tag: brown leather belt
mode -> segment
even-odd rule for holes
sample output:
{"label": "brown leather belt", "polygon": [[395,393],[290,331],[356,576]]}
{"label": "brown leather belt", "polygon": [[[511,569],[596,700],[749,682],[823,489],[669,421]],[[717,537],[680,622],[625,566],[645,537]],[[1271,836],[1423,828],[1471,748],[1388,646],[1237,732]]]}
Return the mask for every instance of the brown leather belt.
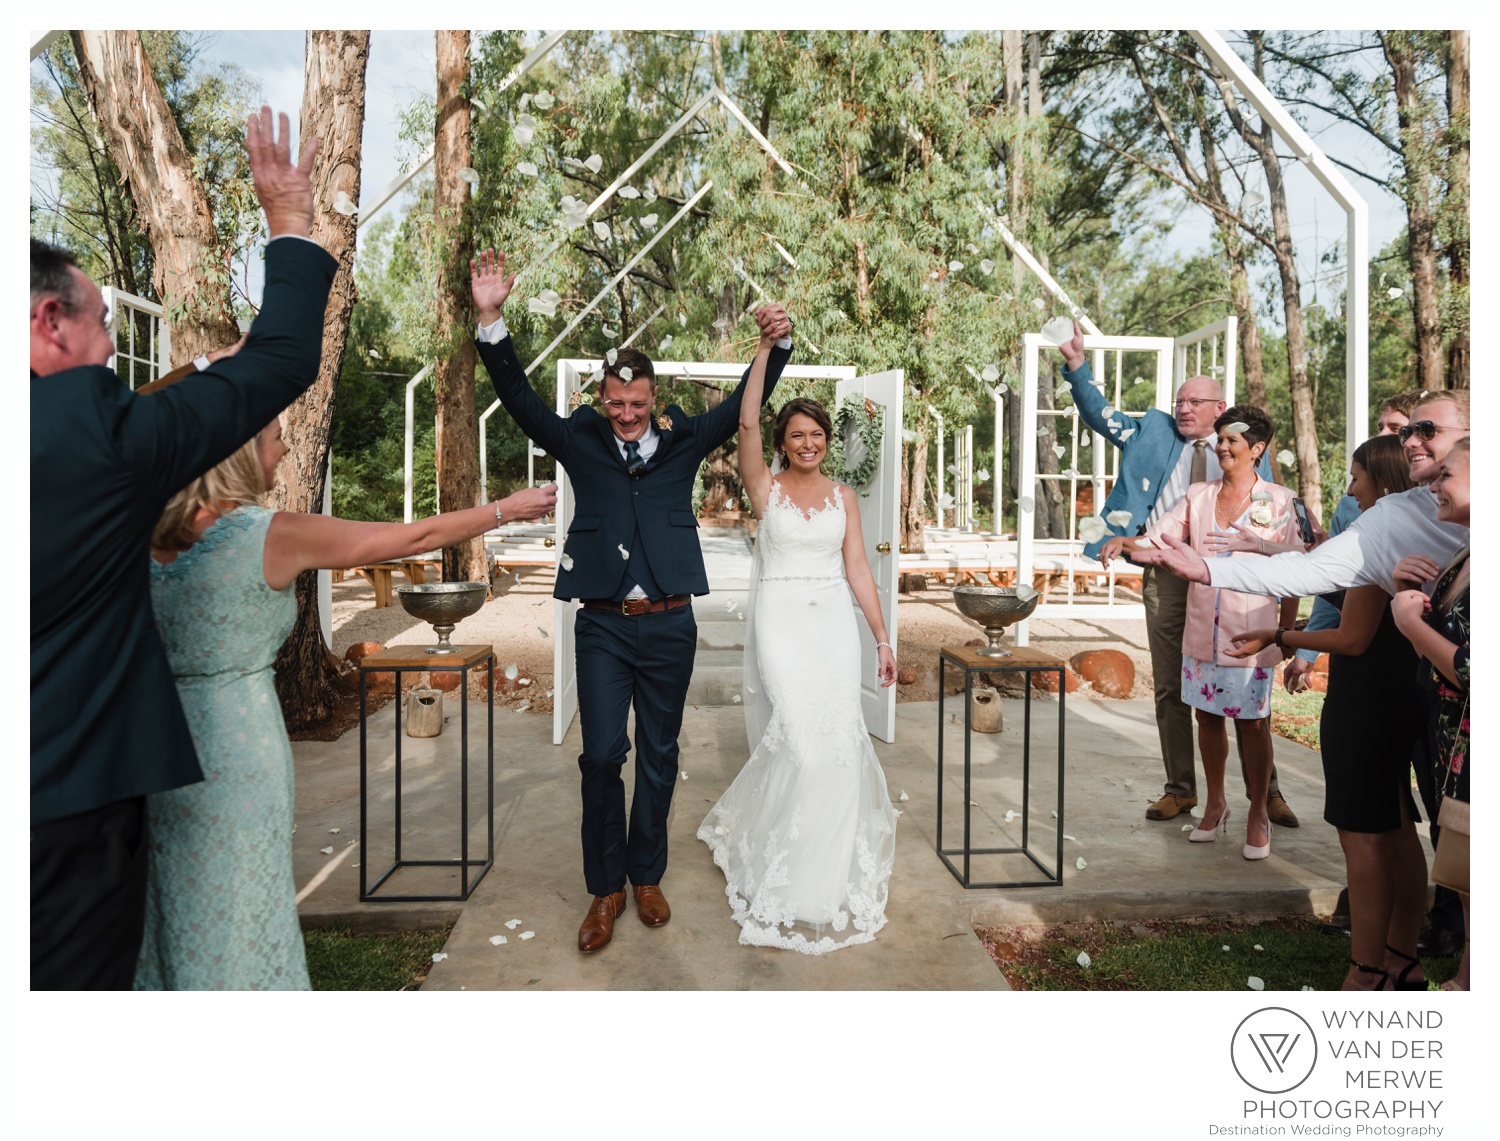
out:
{"label": "brown leather belt", "polygon": [[635,616],[674,609],[691,604],[692,595],[674,595],[656,600],[637,598],[628,598],[618,602],[610,600],[588,599],[581,600],[581,606],[614,611],[626,616]]}

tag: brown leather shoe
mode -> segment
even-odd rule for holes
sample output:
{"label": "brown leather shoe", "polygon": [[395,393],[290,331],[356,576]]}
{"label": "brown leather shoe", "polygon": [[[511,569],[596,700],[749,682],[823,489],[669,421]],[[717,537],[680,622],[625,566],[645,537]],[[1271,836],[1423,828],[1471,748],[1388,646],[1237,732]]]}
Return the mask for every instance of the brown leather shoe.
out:
{"label": "brown leather shoe", "polygon": [[608,944],[612,938],[615,919],[624,911],[626,899],[624,889],[607,896],[596,896],[579,930],[578,939],[579,951],[590,954]]}
{"label": "brown leather shoe", "polygon": [[1278,827],[1297,828],[1300,822],[1281,794],[1277,792],[1268,797],[1268,813],[1270,821]]}
{"label": "brown leather shoe", "polygon": [[633,889],[638,913],[642,923],[650,927],[658,927],[666,924],[670,918],[670,909],[658,885],[635,885]]}
{"label": "brown leather shoe", "polygon": [[1172,819],[1181,813],[1197,805],[1198,801],[1196,796],[1188,797],[1181,797],[1174,794],[1166,793],[1158,800],[1149,805],[1145,814],[1147,819],[1161,821]]}

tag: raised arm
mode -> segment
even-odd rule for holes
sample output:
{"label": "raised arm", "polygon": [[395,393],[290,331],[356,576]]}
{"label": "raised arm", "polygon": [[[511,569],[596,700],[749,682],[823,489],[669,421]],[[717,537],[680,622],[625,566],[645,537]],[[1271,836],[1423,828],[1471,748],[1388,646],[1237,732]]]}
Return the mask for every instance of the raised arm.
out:
{"label": "raised arm", "polygon": [[747,376],[741,387],[739,410],[738,463],[740,474],[756,518],[762,518],[769,495],[772,478],[764,458],[763,440],[760,428],[760,417],[766,370],[774,341],[763,328],[758,347]]}
{"label": "raised arm", "polygon": [[[765,371],[765,384],[758,403],[762,407],[768,399],[791,355],[791,337],[792,323],[781,305],[771,304],[758,308],[754,315],[761,332],[761,346],[765,344],[767,335],[771,336],[772,343]],[[692,419],[695,434],[705,455],[728,441],[739,427],[740,409],[751,371],[748,367],[739,386],[717,406]]]}
{"label": "raised arm", "polygon": [[1084,355],[1082,331],[1075,321],[1073,339],[1059,347],[1065,366],[1063,377],[1070,387],[1080,417],[1089,428],[1104,435],[1108,441],[1118,447],[1127,447],[1136,438],[1134,433],[1123,435],[1131,429],[1138,427],[1135,419],[1118,410],[1104,411],[1108,406],[1101,390],[1094,385],[1091,370]]}
{"label": "raised arm", "polygon": [[883,687],[893,684],[896,679],[897,665],[893,650],[890,646],[876,587],[869,566],[863,538],[858,502],[852,490],[840,485],[837,493],[842,497],[846,521],[845,537],[842,550],[847,581],[876,641],[879,660],[879,676]]}
{"label": "raised arm", "polygon": [[445,513],[407,524],[348,521],[322,515],[279,512],[273,517],[267,533],[263,559],[265,581],[274,589],[284,589],[305,569],[339,569],[419,555],[480,535],[497,524],[497,507],[508,522],[540,518],[556,508],[556,484],[542,487],[521,490],[499,501],[473,508]]}
{"label": "raised arm", "polygon": [[505,271],[505,255],[488,248],[471,261],[471,290],[479,322],[476,344],[479,355],[489,374],[496,395],[510,416],[528,437],[544,448],[556,459],[565,462],[568,445],[567,420],[548,407],[531,386],[514,348],[514,342],[505,325],[501,310],[513,287],[517,275]]}

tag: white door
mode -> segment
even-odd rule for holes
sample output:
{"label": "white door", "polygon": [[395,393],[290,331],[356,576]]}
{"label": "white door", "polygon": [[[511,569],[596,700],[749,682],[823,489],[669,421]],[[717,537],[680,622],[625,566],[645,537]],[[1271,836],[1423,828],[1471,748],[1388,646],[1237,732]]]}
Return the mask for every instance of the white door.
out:
{"label": "white door", "polygon": [[[574,618],[577,606],[572,600],[554,600],[554,694],[553,743],[560,745],[576,714],[578,701],[574,635]],[[574,496],[565,469],[557,465],[558,498],[555,516],[554,551],[561,556],[575,507]],[[557,413],[566,418],[572,413],[570,401],[574,392],[579,390],[588,375],[577,370],[584,362],[558,361],[557,396]]]}
{"label": "white door", "polygon": [[[899,660],[897,617],[900,530],[899,524],[904,371],[897,370],[837,381],[837,401],[841,403],[846,396],[861,396],[885,409],[878,467],[867,486],[856,489],[865,545],[890,643]],[[852,597],[861,644],[861,700],[867,727],[873,735],[886,742],[894,742],[896,686],[882,688],[878,679],[875,639]]]}

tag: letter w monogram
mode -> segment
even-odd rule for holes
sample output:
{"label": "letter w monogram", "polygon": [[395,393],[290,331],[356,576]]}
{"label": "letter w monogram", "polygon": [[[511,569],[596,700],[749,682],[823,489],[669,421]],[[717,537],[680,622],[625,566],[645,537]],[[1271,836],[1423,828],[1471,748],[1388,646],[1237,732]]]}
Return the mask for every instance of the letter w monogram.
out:
{"label": "letter w monogram", "polygon": [[1251,1033],[1249,1037],[1254,1048],[1268,1072],[1285,1072],[1285,1067],[1296,1044],[1300,1039],[1300,1034],[1293,1035],[1285,1033]]}

